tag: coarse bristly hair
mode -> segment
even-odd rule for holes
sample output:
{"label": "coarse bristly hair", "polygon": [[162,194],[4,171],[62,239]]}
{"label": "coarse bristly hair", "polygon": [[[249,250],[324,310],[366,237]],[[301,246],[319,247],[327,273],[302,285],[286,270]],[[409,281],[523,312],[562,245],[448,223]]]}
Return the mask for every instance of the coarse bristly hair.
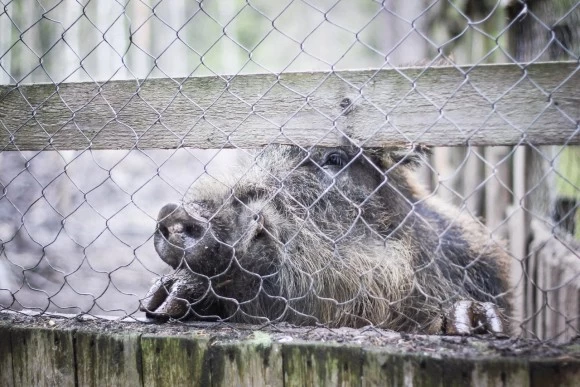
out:
{"label": "coarse bristly hair", "polygon": [[236,322],[285,321],[297,324],[317,324],[358,327],[368,325],[401,331],[437,332],[441,330],[442,308],[458,300],[491,301],[507,311],[507,255],[501,247],[491,240],[485,228],[460,210],[425,195],[415,182],[411,171],[421,158],[421,149],[310,148],[277,145],[267,147],[257,156],[224,177],[203,176],[193,185],[184,199],[184,207],[189,213],[201,214],[210,221],[212,235],[223,248],[212,257],[189,257],[184,253],[189,269],[207,280],[208,284],[201,301],[195,303],[195,313],[199,318],[208,315]]}

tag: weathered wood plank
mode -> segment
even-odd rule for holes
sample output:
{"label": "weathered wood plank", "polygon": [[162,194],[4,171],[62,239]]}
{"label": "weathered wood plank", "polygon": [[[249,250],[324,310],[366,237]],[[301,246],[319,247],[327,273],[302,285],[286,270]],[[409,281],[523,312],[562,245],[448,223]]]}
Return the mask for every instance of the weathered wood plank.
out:
{"label": "weathered wood plank", "polygon": [[409,385],[423,387],[442,387],[470,385],[471,374],[475,366],[473,361],[466,361],[465,359],[451,358],[442,359],[432,354],[392,352],[378,351],[374,348],[367,348],[362,350],[364,358],[363,365],[363,386],[370,386],[378,385],[393,386]]}
{"label": "weathered wood plank", "polygon": [[440,358],[435,354],[390,352],[376,348],[364,348],[363,353],[363,386],[400,386],[404,385],[423,386],[440,386],[444,387],[457,386],[466,386],[489,387],[501,385],[518,386],[529,386],[529,369],[527,360],[486,358],[468,359],[454,357]]}
{"label": "weathered wood plank", "polygon": [[139,335],[131,333],[121,333],[77,331],[75,335],[76,365],[78,385],[83,386],[142,386],[141,363],[141,357],[139,339]]}
{"label": "weathered wood plank", "polygon": [[[302,328],[283,327],[283,331],[259,331],[250,339],[239,340],[249,326],[225,330],[215,327],[211,330],[168,324],[162,327],[128,322],[95,320],[90,323],[42,316],[28,317],[18,314],[9,315],[0,312],[0,338],[11,336],[10,345],[0,347],[14,358],[14,385],[74,385],[76,368],[76,385],[242,385],[356,386],[360,385],[413,386],[540,386],[551,385],[576,386],[580,375],[580,345],[575,341],[562,345],[546,342],[541,345],[535,340],[509,340],[489,337],[469,338],[413,335],[357,330],[318,332],[313,337]],[[129,348],[136,343],[142,347],[142,356],[128,351],[124,336],[131,337]],[[143,378],[118,371],[123,368],[143,372]],[[286,340],[292,336],[303,337],[294,341]],[[126,359],[139,364],[133,368]],[[47,320],[53,329],[45,329]],[[87,379],[87,371],[95,377]]]}
{"label": "weathered wood plank", "polygon": [[528,386],[530,382],[529,363],[527,359],[519,359],[495,357],[488,357],[490,358],[475,361],[475,367],[471,375],[471,384],[475,387],[510,386]]}
{"label": "weathered wood plank", "polygon": [[444,67],[354,71],[246,75],[231,77],[204,77],[181,79],[149,79],[142,81],[112,81],[100,85],[95,83],[43,84],[23,86],[0,86],[0,149],[9,150],[75,149],[170,148],[185,146],[197,148],[256,147],[275,142],[330,146],[341,144],[345,133],[356,145],[381,146],[413,142],[436,146],[479,145],[516,145],[526,141],[536,144],[580,144],[580,88],[578,64],[568,63],[534,63],[523,69],[516,65],[479,65],[475,67]]}
{"label": "weathered wood plank", "polygon": [[567,359],[560,359],[556,360],[552,359],[548,360],[544,359],[537,359],[530,361],[530,386],[533,387],[554,386],[565,387],[578,387],[580,380],[580,360],[572,358]]}
{"label": "weathered wood plank", "polygon": [[14,381],[15,386],[57,386],[62,387],[75,386],[75,360],[73,344],[73,330],[58,328],[51,329],[39,328],[30,328],[12,327],[11,332],[12,354]]}
{"label": "weathered wood plank", "polygon": [[14,386],[13,368],[12,359],[12,348],[10,332],[10,327],[6,324],[0,321],[0,386],[10,387]]}
{"label": "weathered wood plank", "polygon": [[412,377],[411,368],[400,353],[392,353],[371,348],[363,349],[362,386],[377,386],[394,387],[411,385],[412,381]]}
{"label": "weathered wood plank", "polygon": [[294,344],[284,344],[282,348],[284,377],[284,386],[361,386],[362,377],[362,351],[361,347],[328,343],[323,346],[309,343],[298,343]]}
{"label": "weathered wood plank", "polygon": [[[406,380],[409,380],[412,386],[423,387],[448,387],[451,385],[458,385],[453,383],[449,384],[444,383],[443,376],[449,366],[449,373],[452,375],[447,375],[447,381],[454,381],[450,376],[455,374],[457,367],[452,361],[449,364],[441,359],[429,356],[403,356],[403,360],[405,365],[405,374]],[[468,385],[468,378],[466,374],[461,380],[463,386]]]}
{"label": "weathered wood plank", "polygon": [[210,366],[208,348],[208,338],[194,335],[174,336],[146,334],[141,337],[141,344],[143,368],[143,386],[206,386],[210,385]]}
{"label": "weathered wood plank", "polygon": [[282,353],[279,345],[273,344],[269,334],[261,332],[254,332],[254,338],[250,340],[221,343],[216,343],[211,346],[211,360],[212,386],[283,386],[283,376]]}

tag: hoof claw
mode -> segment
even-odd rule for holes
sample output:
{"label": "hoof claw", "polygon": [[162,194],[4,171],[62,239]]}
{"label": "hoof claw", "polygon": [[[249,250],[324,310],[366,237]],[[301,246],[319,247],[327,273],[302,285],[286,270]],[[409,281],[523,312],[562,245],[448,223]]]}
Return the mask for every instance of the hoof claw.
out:
{"label": "hoof claw", "polygon": [[466,335],[492,333],[495,334],[502,334],[506,333],[506,324],[502,314],[496,305],[490,302],[481,302],[465,300],[454,303],[450,308],[446,314],[444,328],[443,330],[445,334],[454,335]]}

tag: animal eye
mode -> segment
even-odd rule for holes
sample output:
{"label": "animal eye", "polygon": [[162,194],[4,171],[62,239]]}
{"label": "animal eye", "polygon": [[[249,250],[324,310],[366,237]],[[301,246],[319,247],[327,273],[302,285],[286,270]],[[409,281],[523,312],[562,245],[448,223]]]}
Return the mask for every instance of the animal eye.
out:
{"label": "animal eye", "polygon": [[327,155],[325,160],[322,166],[337,166],[342,167],[347,164],[347,159],[346,155],[342,152],[334,152]]}

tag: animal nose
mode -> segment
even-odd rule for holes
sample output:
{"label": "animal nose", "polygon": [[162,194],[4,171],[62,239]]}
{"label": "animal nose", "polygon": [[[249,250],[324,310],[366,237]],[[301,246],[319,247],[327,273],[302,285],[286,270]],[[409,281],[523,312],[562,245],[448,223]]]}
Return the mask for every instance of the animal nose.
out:
{"label": "animal nose", "polygon": [[200,239],[205,233],[207,226],[207,220],[197,214],[193,215],[189,214],[184,208],[185,207],[175,204],[166,204],[160,211],[158,217],[158,228],[163,237],[170,241],[176,238],[181,240],[185,237],[192,239]]}
{"label": "animal nose", "polygon": [[158,215],[158,221],[161,221],[170,216],[179,208],[179,205],[178,205],[174,203],[170,203],[162,207]]}
{"label": "animal nose", "polygon": [[181,234],[190,238],[199,239],[203,236],[205,229],[202,224],[198,224],[192,217],[191,220],[181,221],[182,222],[177,222],[167,227],[169,234]]}

